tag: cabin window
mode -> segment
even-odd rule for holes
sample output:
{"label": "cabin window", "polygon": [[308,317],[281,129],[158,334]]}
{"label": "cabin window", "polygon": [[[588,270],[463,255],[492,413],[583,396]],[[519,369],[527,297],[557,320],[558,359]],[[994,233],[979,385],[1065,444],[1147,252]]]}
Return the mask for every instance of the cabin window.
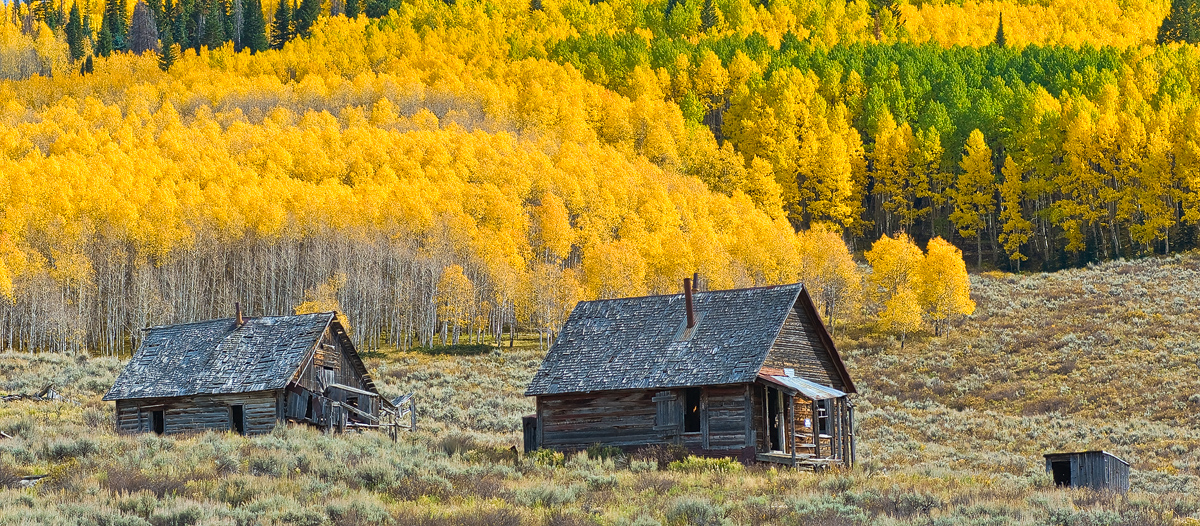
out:
{"label": "cabin window", "polygon": [[684,432],[699,432],[701,429],[700,411],[701,397],[701,388],[696,387],[686,389],[684,412]]}
{"label": "cabin window", "polygon": [[162,410],[151,411],[151,423],[153,432],[160,435],[165,433],[164,411]]}
{"label": "cabin window", "polygon": [[230,409],[231,411],[231,431],[241,435],[245,435],[244,409],[244,405],[232,405]]}
{"label": "cabin window", "polygon": [[817,410],[818,433],[824,435],[829,435],[829,417],[832,407],[832,399],[823,399],[816,402]]}

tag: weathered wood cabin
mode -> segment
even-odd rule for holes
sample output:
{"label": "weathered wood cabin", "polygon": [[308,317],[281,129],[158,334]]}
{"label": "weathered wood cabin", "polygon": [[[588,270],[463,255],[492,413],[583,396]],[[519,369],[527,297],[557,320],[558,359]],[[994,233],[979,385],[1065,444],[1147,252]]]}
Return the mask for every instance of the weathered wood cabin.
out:
{"label": "weathered wood cabin", "polygon": [[305,422],[325,429],[384,428],[394,434],[397,409],[380,395],[349,337],[333,312],[287,316],[244,318],[239,307],[237,317],[149,328],[129,364],[103,399],[116,402],[116,429],[123,432],[153,432],[161,434],[209,430],[227,430],[242,434],[264,434],[283,421]]}
{"label": "weathered wood cabin", "polygon": [[1057,487],[1087,488],[1125,493],[1129,490],[1130,467],[1128,463],[1112,454],[1105,451],[1084,451],[1086,452],[1054,453],[1044,455],[1047,472],[1051,474]]}
{"label": "weathered wood cabin", "polygon": [[811,467],[854,463],[855,449],[851,395],[856,389],[807,291],[799,284],[746,289],[693,292],[687,279],[682,294],[581,302],[575,307],[525,393],[536,398],[536,414],[525,419],[526,449],[580,450],[598,444],[631,450],[654,444],[679,444],[696,454]]}

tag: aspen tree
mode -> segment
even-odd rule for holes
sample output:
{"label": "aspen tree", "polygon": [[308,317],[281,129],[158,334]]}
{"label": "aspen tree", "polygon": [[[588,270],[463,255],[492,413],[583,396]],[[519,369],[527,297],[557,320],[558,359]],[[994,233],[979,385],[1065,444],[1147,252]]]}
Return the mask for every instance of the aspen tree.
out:
{"label": "aspen tree", "polygon": [[977,266],[982,268],[982,240],[988,224],[989,215],[994,211],[995,176],[993,172],[992,153],[979,130],[973,130],[968,138],[960,166],[961,171],[957,178],[953,192],[955,208],[949,219],[957,226],[960,235],[967,238],[976,237]]}

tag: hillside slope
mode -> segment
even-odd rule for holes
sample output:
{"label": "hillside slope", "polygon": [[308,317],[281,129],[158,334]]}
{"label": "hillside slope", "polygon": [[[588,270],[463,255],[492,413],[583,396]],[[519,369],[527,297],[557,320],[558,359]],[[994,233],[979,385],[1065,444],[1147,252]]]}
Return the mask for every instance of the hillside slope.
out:
{"label": "hillside slope", "polygon": [[[520,439],[520,417],[533,409],[521,393],[543,355],[533,344],[480,356],[446,357],[400,352],[369,362],[385,396],[417,391],[421,428],[394,445],[380,434],[329,436],[295,426],[253,439],[219,433],[174,437],[118,436],[111,431],[111,407],[99,400],[122,364],[113,358],[75,359],[59,354],[0,354],[0,392],[34,392],[51,383],[79,403],[0,402],[0,429],[14,437],[0,441],[0,486],[13,485],[18,475],[50,474],[33,490],[0,489],[0,524],[24,521],[71,524],[642,524],[1002,524],[1188,524],[1200,516],[1197,479],[1198,453],[1197,307],[1194,301],[1200,254],[1186,255],[1046,274],[974,276],[977,312],[945,337],[909,339],[906,345],[872,336],[869,327],[857,326],[837,338],[863,393],[858,397],[859,466],[853,471],[814,475],[700,462],[662,466],[644,458],[533,455],[517,460],[507,450]],[[1044,451],[1108,449],[1133,463],[1132,491],[1127,499],[1051,488],[1040,459]]]}

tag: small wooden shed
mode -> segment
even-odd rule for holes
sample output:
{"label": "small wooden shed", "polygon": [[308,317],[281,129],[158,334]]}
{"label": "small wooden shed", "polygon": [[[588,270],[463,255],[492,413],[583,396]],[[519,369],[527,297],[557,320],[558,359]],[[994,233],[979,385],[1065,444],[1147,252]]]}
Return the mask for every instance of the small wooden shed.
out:
{"label": "small wooden shed", "polygon": [[395,433],[398,410],[389,401],[381,397],[347,333],[333,312],[286,316],[244,317],[239,307],[237,317],[149,328],[133,357],[103,399],[116,402],[116,430],[123,432],[153,432],[161,434],[208,430],[231,431],[241,434],[267,433],[282,421],[309,423],[325,429],[382,428]]}
{"label": "small wooden shed", "polygon": [[852,395],[856,389],[810,297],[801,284],[745,289],[692,292],[690,280],[684,280],[684,294],[580,302],[573,310],[525,393],[536,398],[536,414],[524,420],[525,449],[582,450],[596,444],[632,450],[651,445],[678,444],[699,455],[736,457],[745,462],[768,462],[811,467],[852,464],[855,450]]}
{"label": "small wooden shed", "polygon": [[1053,477],[1056,486],[1114,491],[1124,493],[1129,491],[1129,463],[1105,451],[1086,451],[1084,452],[1058,453],[1045,454],[1046,469]]}

